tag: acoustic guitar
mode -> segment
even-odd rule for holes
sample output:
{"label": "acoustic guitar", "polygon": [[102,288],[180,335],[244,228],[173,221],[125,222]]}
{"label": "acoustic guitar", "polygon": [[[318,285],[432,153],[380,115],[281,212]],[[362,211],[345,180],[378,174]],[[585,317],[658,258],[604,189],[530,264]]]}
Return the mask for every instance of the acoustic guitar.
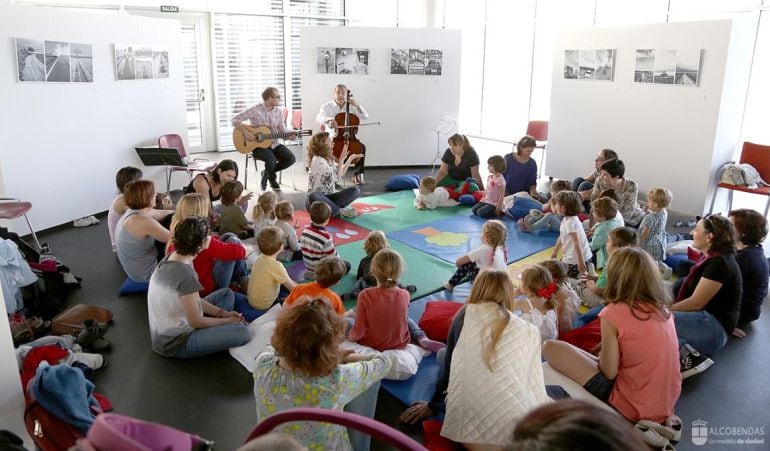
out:
{"label": "acoustic guitar", "polygon": [[312,130],[299,130],[282,133],[273,133],[270,127],[263,125],[254,127],[243,125],[247,130],[255,136],[254,140],[247,140],[243,133],[235,127],[233,131],[233,141],[234,145],[238,151],[243,154],[247,154],[258,148],[269,148],[274,139],[284,139],[293,134],[300,136],[308,136],[312,135]]}

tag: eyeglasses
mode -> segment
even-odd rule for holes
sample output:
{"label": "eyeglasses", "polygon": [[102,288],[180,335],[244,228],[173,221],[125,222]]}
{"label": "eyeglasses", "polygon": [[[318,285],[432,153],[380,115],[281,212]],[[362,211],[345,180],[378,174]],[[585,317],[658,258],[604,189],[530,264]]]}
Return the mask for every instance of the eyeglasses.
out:
{"label": "eyeglasses", "polygon": [[272,96],[272,98],[282,99],[281,98],[281,96],[279,95],[277,96]]}

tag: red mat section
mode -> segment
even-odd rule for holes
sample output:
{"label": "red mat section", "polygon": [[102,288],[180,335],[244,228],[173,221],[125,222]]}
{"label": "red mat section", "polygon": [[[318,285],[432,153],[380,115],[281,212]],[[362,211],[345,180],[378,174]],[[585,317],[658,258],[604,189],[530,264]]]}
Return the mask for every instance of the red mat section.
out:
{"label": "red mat section", "polygon": [[[370,230],[338,218],[331,218],[327,228],[332,235],[335,246],[353,242],[365,239],[368,235]],[[306,210],[294,211],[295,226],[298,237],[306,227],[310,225],[309,213]]]}

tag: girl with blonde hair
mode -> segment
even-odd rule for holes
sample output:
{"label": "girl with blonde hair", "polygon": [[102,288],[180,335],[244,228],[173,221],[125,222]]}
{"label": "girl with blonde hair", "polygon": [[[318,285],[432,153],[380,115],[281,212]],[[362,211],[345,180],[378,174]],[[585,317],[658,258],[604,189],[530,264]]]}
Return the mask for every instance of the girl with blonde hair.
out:
{"label": "girl with blonde hair", "polygon": [[524,270],[521,275],[521,283],[520,290],[526,298],[514,300],[514,309],[522,312],[521,318],[534,325],[539,329],[542,341],[558,338],[559,327],[557,314],[559,286],[553,278],[550,272],[545,266],[535,265]]}
{"label": "girl with blonde hair", "polygon": [[265,191],[258,197],[257,202],[252,211],[252,218],[254,223],[253,227],[254,231],[254,237],[258,236],[260,231],[266,227],[276,225],[277,219],[276,220],[275,210],[277,203],[277,197],[273,191]]}
{"label": "girl with blonde hair", "polygon": [[454,287],[468,279],[472,284],[479,271],[486,268],[505,269],[507,260],[507,250],[506,246],[507,230],[504,224],[498,220],[487,220],[482,227],[481,238],[481,246],[456,260],[456,265],[458,269],[450,279],[444,286],[447,291],[453,291]]}
{"label": "girl with blonde hair", "polygon": [[[248,285],[248,274],[245,258],[254,250],[251,246],[243,245],[236,235],[231,233],[226,233],[217,238],[212,236],[209,246],[196,255],[193,264],[201,286],[200,295],[205,296],[219,288],[228,288],[233,283],[237,283],[245,290]],[[177,224],[192,216],[207,218],[210,211],[210,202],[203,194],[191,193],[183,196],[179,201],[171,223],[171,231],[175,230]],[[174,238],[173,233],[167,247],[167,254],[174,251]],[[241,301],[242,294],[236,292],[236,309],[238,309]]]}
{"label": "girl with blonde hair", "polygon": [[[487,269],[480,272],[474,283],[466,305],[456,314],[449,332],[444,367],[431,402],[417,401],[401,415],[401,421],[415,423],[440,411],[445,400],[446,412],[441,435],[462,444],[469,449],[502,449],[519,419],[532,409],[550,401],[546,394],[540,355],[540,335],[536,327],[513,314],[514,285],[507,270]],[[485,418],[498,417],[497,427],[486,427]],[[512,406],[502,411],[496,407],[501,405]]]}

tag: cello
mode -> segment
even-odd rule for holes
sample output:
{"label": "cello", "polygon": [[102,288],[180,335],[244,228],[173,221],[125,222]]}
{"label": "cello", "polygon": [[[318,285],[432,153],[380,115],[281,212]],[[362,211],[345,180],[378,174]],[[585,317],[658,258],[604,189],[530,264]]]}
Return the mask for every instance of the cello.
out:
{"label": "cello", "polygon": [[356,135],[360,121],[357,115],[350,113],[350,99],[353,93],[348,89],[346,99],[345,113],[337,113],[334,119],[336,123],[335,134],[333,142],[332,154],[338,161],[346,144],[347,146],[347,154],[350,155],[363,153],[363,144],[357,139]]}

